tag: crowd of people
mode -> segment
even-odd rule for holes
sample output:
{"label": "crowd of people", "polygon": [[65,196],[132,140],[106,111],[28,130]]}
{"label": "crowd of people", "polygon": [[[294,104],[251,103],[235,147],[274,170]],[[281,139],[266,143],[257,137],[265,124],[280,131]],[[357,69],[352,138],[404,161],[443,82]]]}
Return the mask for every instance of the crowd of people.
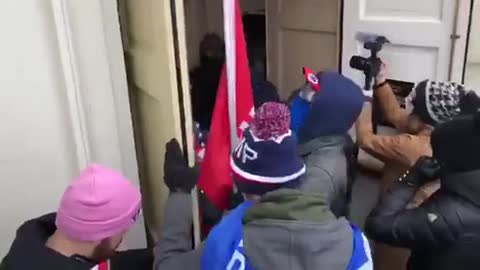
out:
{"label": "crowd of people", "polygon": [[[306,97],[300,93],[312,86],[307,82],[296,91],[290,102],[281,102],[274,85],[266,81],[253,81],[256,113],[231,156],[231,169],[234,183],[241,196],[230,212],[220,214],[207,238],[197,247],[192,246],[192,215],[191,192],[198,180],[198,171],[189,167],[176,140],[171,141],[165,146],[164,181],[170,192],[167,201],[159,240],[152,249],[117,251],[124,236],[134,226],[141,209],[141,193],[121,173],[97,164],[89,165],[67,188],[56,212],[25,222],[18,230],[10,250],[0,265],[0,270],[55,269],[201,269],[205,270],[276,269],[300,270],[315,269],[350,270],[385,269],[434,270],[449,269],[475,269],[480,259],[475,253],[480,246],[480,170],[480,99],[475,92],[457,83],[426,80],[418,83],[406,100],[406,109],[400,106],[387,80],[386,69],[384,65],[375,82],[373,94],[386,120],[399,131],[398,135],[379,135],[374,132],[372,120],[372,98],[365,95],[361,88],[349,79],[336,72],[324,72],[316,74],[321,90]],[[364,224],[354,224],[349,220],[352,186],[355,179],[356,145],[385,163],[380,199]],[[201,62],[222,62],[221,45],[215,37],[208,37]],[[206,104],[193,103],[202,126],[209,126],[212,100],[206,100]],[[203,72],[213,72],[200,67],[194,73],[194,80],[201,80]],[[356,144],[348,132],[356,126]],[[217,77],[199,84],[215,84]],[[299,111],[305,112],[301,121],[295,118]],[[214,71],[221,67],[215,64]]]}

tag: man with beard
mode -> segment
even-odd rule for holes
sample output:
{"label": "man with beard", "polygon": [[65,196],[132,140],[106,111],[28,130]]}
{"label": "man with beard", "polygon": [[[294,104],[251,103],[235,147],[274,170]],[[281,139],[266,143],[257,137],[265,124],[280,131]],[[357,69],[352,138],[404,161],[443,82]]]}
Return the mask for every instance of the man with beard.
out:
{"label": "man with beard", "polygon": [[0,264],[0,270],[60,269],[76,269],[80,270],[97,269],[103,270],[110,269],[118,270],[123,269],[151,269],[153,257],[150,250],[136,250],[120,252],[115,251],[121,243],[124,236],[134,225],[141,209],[141,195],[139,189],[133,186],[126,178],[116,171],[104,167],[100,165],[92,164],[81,173],[79,177],[72,182],[63,195],[58,211],[26,222],[17,231],[16,237],[7,255]]}

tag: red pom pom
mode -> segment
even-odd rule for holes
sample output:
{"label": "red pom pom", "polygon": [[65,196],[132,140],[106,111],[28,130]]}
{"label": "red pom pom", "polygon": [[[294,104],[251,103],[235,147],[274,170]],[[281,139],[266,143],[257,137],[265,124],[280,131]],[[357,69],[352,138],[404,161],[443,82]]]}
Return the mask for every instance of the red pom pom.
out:
{"label": "red pom pom", "polygon": [[262,105],[257,111],[251,125],[251,130],[254,135],[258,138],[265,140],[274,139],[289,132],[290,126],[290,112],[287,106],[283,104],[274,102],[267,102]]}

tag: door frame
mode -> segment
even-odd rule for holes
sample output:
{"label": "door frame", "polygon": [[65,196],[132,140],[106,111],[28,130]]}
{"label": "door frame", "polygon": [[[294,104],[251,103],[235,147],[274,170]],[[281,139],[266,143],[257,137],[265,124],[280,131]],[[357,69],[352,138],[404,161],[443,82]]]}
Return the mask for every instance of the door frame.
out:
{"label": "door frame", "polygon": [[[69,117],[72,128],[77,160],[78,171],[86,167],[89,162],[98,162],[122,171],[135,185],[139,186],[139,179],[128,93],[125,68],[116,0],[88,1],[50,0],[54,27],[57,36],[58,56],[62,65]],[[146,248],[146,238],[142,215],[136,225],[127,236],[124,242],[124,246],[130,248]]]}
{"label": "door frame", "polygon": [[459,82],[464,83],[465,74],[468,49],[468,43],[470,34],[470,25],[472,18],[472,14],[473,4],[474,0],[458,0],[458,5],[456,17],[456,28],[453,32],[460,36],[457,40],[452,49],[451,69],[450,80]]}

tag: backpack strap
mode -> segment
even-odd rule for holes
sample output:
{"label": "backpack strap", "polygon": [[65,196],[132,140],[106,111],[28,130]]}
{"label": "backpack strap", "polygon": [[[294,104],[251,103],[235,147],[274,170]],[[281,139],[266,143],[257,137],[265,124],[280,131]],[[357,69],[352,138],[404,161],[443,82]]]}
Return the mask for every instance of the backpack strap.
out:
{"label": "backpack strap", "polygon": [[252,204],[249,200],[239,205],[239,206],[222,219],[222,221],[213,228],[205,242],[202,258],[202,269],[215,270],[223,270],[227,267],[232,256],[239,246],[243,238],[242,225],[243,217],[245,213]]}
{"label": "backpack strap", "polygon": [[371,251],[369,243],[367,238],[363,234],[359,228],[352,224],[351,225],[353,236],[353,250],[349,265],[347,269],[350,270],[373,270],[373,263],[371,255]]}

